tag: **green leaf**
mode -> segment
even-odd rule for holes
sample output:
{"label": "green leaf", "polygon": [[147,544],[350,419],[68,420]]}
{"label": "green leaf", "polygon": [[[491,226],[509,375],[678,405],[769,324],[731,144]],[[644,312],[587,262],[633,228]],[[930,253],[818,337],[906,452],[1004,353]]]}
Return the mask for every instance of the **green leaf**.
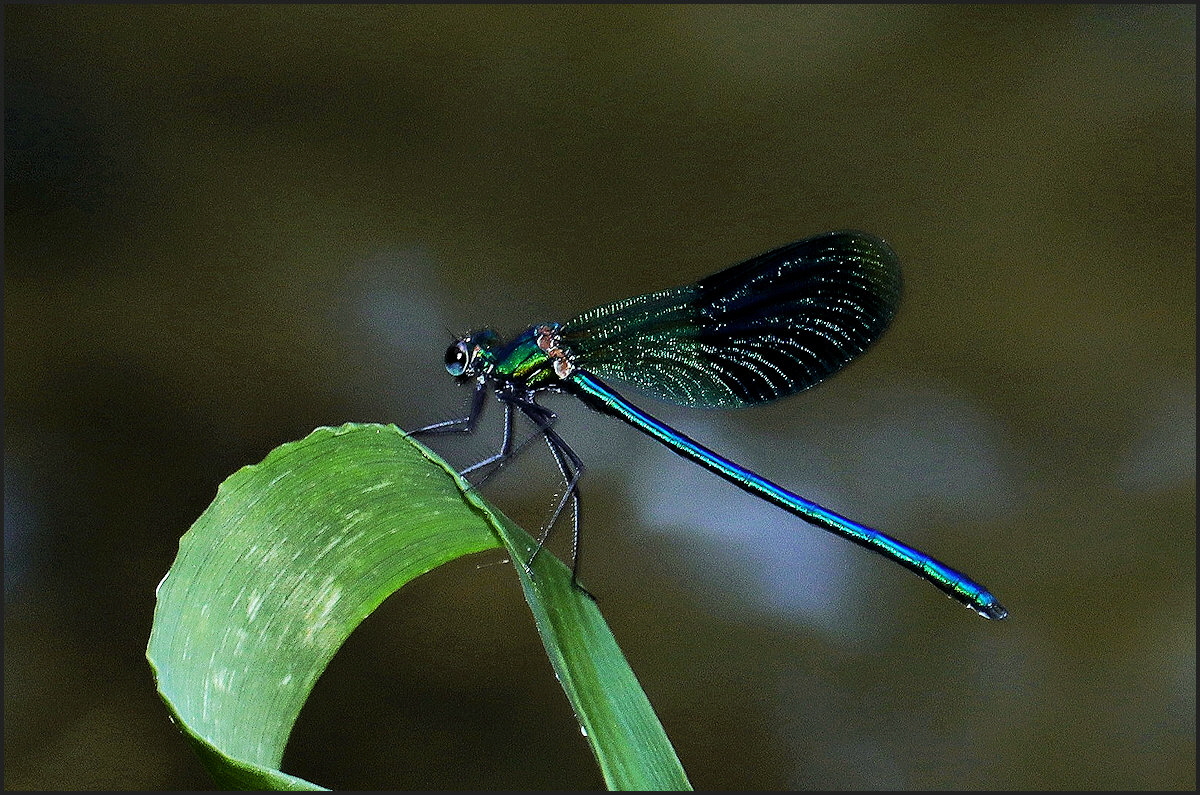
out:
{"label": "green leaf", "polygon": [[348,424],[338,428],[319,428],[305,439],[277,447],[261,464],[242,468],[221,485],[215,500],[181,540],[178,558],[160,585],[147,655],[170,713],[221,786],[246,789],[320,789],[316,785],[277,770],[293,724],[318,677],[353,629],[389,595],[414,578],[456,557],[506,545],[552,664],[609,785],[613,789],[691,789],[660,724],[593,601],[570,583],[570,570],[548,552],[538,555],[532,577],[519,562],[528,559],[535,540],[478,497],[442,460],[393,426]]}

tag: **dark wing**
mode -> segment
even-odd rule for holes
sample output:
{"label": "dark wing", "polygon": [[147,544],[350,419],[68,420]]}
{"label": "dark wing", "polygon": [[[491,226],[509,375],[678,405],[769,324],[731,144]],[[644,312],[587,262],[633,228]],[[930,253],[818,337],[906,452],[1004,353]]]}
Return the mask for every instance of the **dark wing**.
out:
{"label": "dark wing", "polygon": [[731,408],[767,402],[810,388],[836,372],[878,339],[894,316],[900,295],[900,273],[896,255],[884,241],[862,232],[845,231],[824,234],[777,248],[684,287],[637,296],[591,310],[562,325],[562,341],[577,366],[605,379],[621,380],[665,401],[689,406]]}

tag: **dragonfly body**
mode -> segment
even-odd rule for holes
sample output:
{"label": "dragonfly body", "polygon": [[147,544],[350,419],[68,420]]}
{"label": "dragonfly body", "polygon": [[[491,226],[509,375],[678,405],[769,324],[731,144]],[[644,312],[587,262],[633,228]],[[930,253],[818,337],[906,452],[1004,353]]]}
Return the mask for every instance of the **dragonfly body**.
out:
{"label": "dragonfly body", "polygon": [[970,578],[896,539],[839,515],[789,491],[723,457],[639,409],[603,382],[599,376],[617,378],[659,398],[687,406],[727,408],[760,404],[807,389],[840,369],[877,339],[893,317],[901,283],[895,256],[883,241],[860,232],[838,232],[814,237],[776,249],[685,287],[645,294],[594,309],[568,322],[535,324],[507,344],[488,329],[459,339],[447,350],[446,365],[452,376],[475,383],[475,396],[469,416],[420,429],[425,432],[472,431],[491,390],[506,408],[504,438],[500,452],[463,472],[503,463],[514,454],[511,429],[514,407],[535,423],[554,456],[566,483],[561,501],[543,533],[542,542],[569,500],[575,508],[575,565],[578,561],[579,511],[578,480],[584,464],[554,430],[555,415],[536,401],[539,394],[550,391],[570,393],[598,412],[614,416],[735,485],[807,521],[894,560],[985,617],[1000,620],[1008,614],[993,595]]}

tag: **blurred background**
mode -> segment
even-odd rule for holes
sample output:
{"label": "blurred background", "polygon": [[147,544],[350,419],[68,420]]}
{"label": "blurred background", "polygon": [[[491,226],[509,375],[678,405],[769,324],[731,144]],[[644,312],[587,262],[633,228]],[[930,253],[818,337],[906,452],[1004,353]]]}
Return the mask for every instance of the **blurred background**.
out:
{"label": "blurred background", "polygon": [[[626,427],[555,397],[562,432],[585,460],[583,580],[594,593],[697,788],[1193,789],[1195,785],[1195,361],[1195,6],[694,6],[6,6],[4,79],[4,781],[7,789],[205,789],[212,783],[159,702],[145,657],[157,583],[224,478],[318,426],[359,420],[416,427],[461,414],[465,399],[441,364],[450,335],[485,325],[510,333],[633,294],[687,283],[762,251],[815,233],[853,226],[887,238],[903,261],[906,294],[893,327],[864,359],[811,393],[736,413],[687,410],[626,394],[682,431],[805,496],[908,541],[984,582],[1012,612],[1005,623],[983,621],[897,566],[754,500]],[[604,783],[547,661],[511,567],[489,552],[430,572],[388,600],[339,651],[299,720],[283,768],[329,787],[403,789],[598,788]],[[547,516],[558,488],[546,451],[534,448],[485,488],[485,495],[529,529]],[[495,448],[498,410],[477,440],[434,440],[461,467]]]}

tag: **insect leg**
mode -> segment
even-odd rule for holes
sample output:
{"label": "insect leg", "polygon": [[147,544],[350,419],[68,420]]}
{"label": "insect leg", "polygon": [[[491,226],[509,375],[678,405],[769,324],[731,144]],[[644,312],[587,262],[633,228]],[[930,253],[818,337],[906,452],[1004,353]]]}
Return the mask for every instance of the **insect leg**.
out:
{"label": "insect leg", "polygon": [[[489,388],[486,382],[481,380],[472,396],[469,414],[465,417],[443,421],[409,432],[408,436],[452,434],[473,434],[486,405]],[[503,394],[497,395],[505,405],[505,411],[502,442],[499,452],[461,470],[459,474],[463,476],[493,464],[501,464],[521,450],[528,442],[523,443],[514,452],[512,442],[512,404]],[[475,485],[479,486],[499,470],[498,466]]]}
{"label": "insect leg", "polygon": [[[512,455],[512,427],[513,407],[511,402],[504,401],[504,414],[503,435],[500,450],[495,454],[476,463],[462,470],[459,474],[464,477],[469,473],[498,462],[501,463]],[[483,480],[489,478],[499,467],[486,475]],[[482,485],[482,479],[478,485]]]}
{"label": "insect leg", "polygon": [[473,433],[479,419],[482,415],[485,407],[488,388],[486,381],[481,380],[477,384],[472,396],[468,416],[439,422],[408,432],[408,436],[444,434],[448,433],[462,433],[469,434]]}
{"label": "insect leg", "polygon": [[526,564],[529,568],[544,546],[551,532],[569,501],[572,505],[573,523],[572,571],[572,584],[592,596],[578,581],[578,574],[580,555],[580,495],[578,483],[585,469],[582,460],[552,427],[556,417],[553,413],[531,401],[519,401],[518,405],[526,415],[537,424],[556,462],[564,481],[562,496],[541,533],[537,545]]}

